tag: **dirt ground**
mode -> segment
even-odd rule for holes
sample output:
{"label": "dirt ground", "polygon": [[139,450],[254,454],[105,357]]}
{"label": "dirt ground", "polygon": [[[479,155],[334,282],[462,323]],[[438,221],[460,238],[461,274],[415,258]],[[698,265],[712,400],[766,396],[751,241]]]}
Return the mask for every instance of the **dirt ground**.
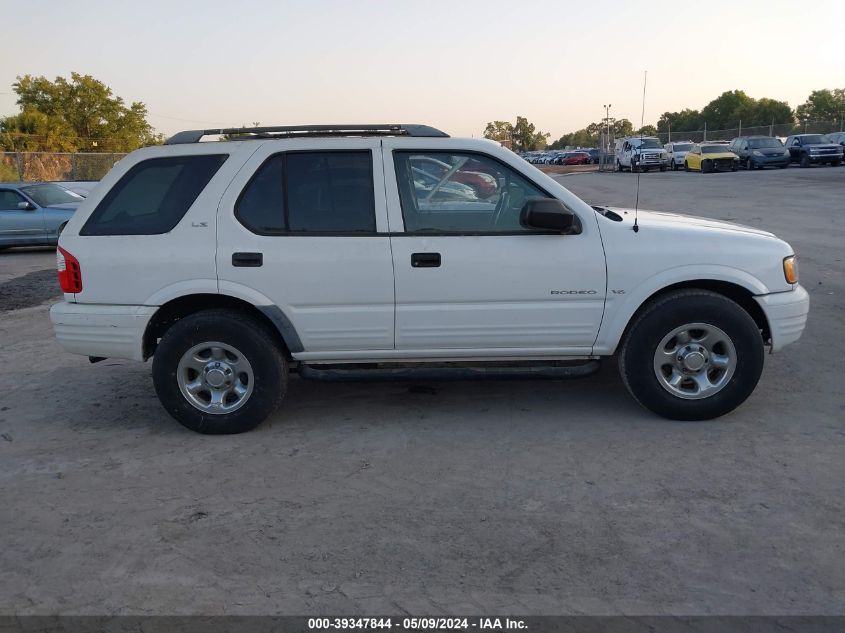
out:
{"label": "dirt ground", "polygon": [[[110,360],[94,364],[63,352],[53,338],[47,314],[54,257],[52,250],[0,253],[0,564],[0,614],[687,614],[845,614],[845,458],[845,263],[845,168],[719,174],[649,173],[639,179],[642,207],[693,213],[772,229],[795,246],[813,307],[802,341],[768,358],[759,388],[741,408],[720,420],[697,423],[667,422],[640,408],[627,394],[610,362],[595,376],[571,381],[459,382],[327,384],[293,379],[283,408],[256,431],[239,436],[207,437],[188,432],[168,417],[153,394],[149,364]],[[590,173],[559,176],[560,181],[591,203],[633,204],[636,175]]]}

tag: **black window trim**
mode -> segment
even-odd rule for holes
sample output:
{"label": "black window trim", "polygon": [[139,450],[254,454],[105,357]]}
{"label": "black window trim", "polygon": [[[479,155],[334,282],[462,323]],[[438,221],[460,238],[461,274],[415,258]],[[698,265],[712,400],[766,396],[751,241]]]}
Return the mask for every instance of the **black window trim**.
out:
{"label": "black window trim", "polygon": [[375,168],[372,148],[353,148],[335,149],[327,148],[303,150],[287,150],[276,152],[267,156],[255,170],[241,190],[234,204],[234,216],[238,223],[251,233],[266,237],[383,237],[392,235],[388,232],[368,231],[262,231],[249,226],[241,216],[239,212],[239,207],[242,199],[252,183],[265,165],[278,156],[283,156],[282,181],[283,213],[284,225],[289,227],[288,183],[287,156],[291,154],[327,154],[362,153],[366,152],[369,156],[372,170],[371,179],[373,198],[373,217],[375,225],[378,226],[378,218],[376,201]]}
{"label": "black window trim", "polygon": [[[191,153],[155,156],[141,160],[130,167],[120,176],[115,184],[106,192],[88,216],[79,232],[80,237],[97,237],[101,238],[160,235],[168,235],[179,226],[196,202],[205,191],[231,156],[228,152],[203,152],[201,153]],[[211,156],[222,159],[220,163],[182,215],[168,231],[136,233],[91,233],[86,230],[100,207],[109,199],[112,192],[132,171],[146,163],[162,159],[205,157]]]}
{"label": "black window trim", "polygon": [[[394,178],[397,184],[397,195],[399,200],[403,223],[403,232],[390,232],[390,237],[460,237],[464,236],[483,237],[552,235],[561,236],[561,232],[545,230],[478,231],[407,231],[406,226],[405,210],[402,202],[401,193],[398,189],[398,176],[396,172],[396,153],[431,153],[473,155],[480,156],[491,160],[516,173],[543,193],[548,198],[557,198],[522,172],[494,156],[477,150],[445,149],[434,149],[430,148],[418,149],[404,147],[391,149],[391,159]],[[581,224],[580,216],[573,211],[577,224]]]}

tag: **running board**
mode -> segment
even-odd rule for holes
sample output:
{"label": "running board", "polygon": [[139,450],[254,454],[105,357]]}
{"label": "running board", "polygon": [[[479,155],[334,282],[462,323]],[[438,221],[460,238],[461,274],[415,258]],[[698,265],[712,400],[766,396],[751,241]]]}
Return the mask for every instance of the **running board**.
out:
{"label": "running board", "polygon": [[508,380],[521,379],[526,380],[547,379],[558,380],[584,377],[596,373],[600,367],[599,360],[589,360],[581,362],[563,365],[498,366],[418,367],[378,367],[366,366],[355,368],[339,368],[333,367],[325,369],[323,365],[311,366],[301,363],[297,370],[302,379],[330,382],[378,382],[423,381],[492,380]]}

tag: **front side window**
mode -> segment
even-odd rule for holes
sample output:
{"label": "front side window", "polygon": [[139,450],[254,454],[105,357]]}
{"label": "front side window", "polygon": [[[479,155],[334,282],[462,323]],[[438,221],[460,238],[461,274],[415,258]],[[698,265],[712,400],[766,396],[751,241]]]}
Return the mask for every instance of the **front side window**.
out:
{"label": "front side window", "polygon": [[406,232],[469,233],[532,231],[520,226],[520,213],[527,199],[533,197],[550,197],[546,193],[510,168],[486,155],[469,153],[395,151],[394,160]]}
{"label": "front side window", "polygon": [[359,151],[293,152],[272,156],[260,167],[239,198],[235,210],[237,218],[251,231],[264,235],[330,233],[373,233],[376,229],[372,154],[369,150]]}
{"label": "front side window", "polygon": [[80,232],[82,236],[127,235],[147,235],[167,233],[176,226],[229,155],[207,154],[149,159],[136,164],[115,184],[95,209]]}
{"label": "front side window", "polygon": [[0,190],[0,211],[7,210],[20,210],[18,206],[19,202],[25,202],[25,199],[19,194],[10,190]]}

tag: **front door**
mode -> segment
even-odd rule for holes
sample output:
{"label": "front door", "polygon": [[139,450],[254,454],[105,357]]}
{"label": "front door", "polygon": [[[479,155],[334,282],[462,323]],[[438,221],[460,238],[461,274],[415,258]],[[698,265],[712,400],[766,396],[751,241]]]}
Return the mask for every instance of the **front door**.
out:
{"label": "front door", "polygon": [[226,190],[218,212],[218,241],[217,264],[219,291],[279,309],[302,343],[302,349],[291,351],[336,357],[337,351],[392,350],[394,342],[394,297],[392,264],[387,226],[380,144],[378,139],[313,139],[307,151],[297,151],[296,141],[269,141],[262,143]]}
{"label": "front door", "polygon": [[564,235],[521,227],[518,216],[528,196],[550,197],[548,193],[506,163],[483,153],[427,149],[423,140],[385,139],[385,166],[396,289],[396,350],[419,350],[419,355],[492,357],[590,354],[603,314],[606,286],[605,260],[594,216],[581,220],[579,235]]}
{"label": "front door", "polygon": [[44,224],[43,210],[30,203],[28,208],[21,208],[19,204],[28,202],[21,194],[11,189],[0,189],[0,244],[7,245],[12,245],[16,243],[25,244],[39,244],[46,243]]}

